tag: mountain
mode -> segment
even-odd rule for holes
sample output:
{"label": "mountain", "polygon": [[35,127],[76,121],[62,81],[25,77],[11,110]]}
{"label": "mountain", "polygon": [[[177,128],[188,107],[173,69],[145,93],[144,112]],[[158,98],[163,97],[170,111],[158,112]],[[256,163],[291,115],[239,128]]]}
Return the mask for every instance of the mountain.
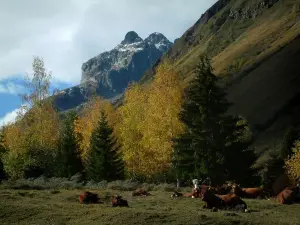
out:
{"label": "mountain", "polygon": [[122,94],[131,81],[139,81],[144,72],[152,66],[173,44],[162,34],[157,32],[150,34],[144,41],[135,31],[130,31],[125,36],[124,40],[111,51],[104,52],[95,57],[90,59],[82,65],[82,75],[80,84],[74,87],[63,90],[55,95],[55,104],[61,112],[62,111],[81,106],[82,103],[86,102],[89,97],[95,94],[103,97],[107,99],[113,100]]}
{"label": "mountain", "polygon": [[[147,70],[139,83],[144,84],[151,82],[156,69],[159,64],[166,60],[174,62],[174,68],[184,80],[186,85],[193,76],[195,67],[201,54],[207,54],[211,59],[215,74],[223,79],[221,85],[227,88],[228,98],[233,104],[229,112],[244,116],[248,121],[254,135],[254,146],[258,152],[262,153],[264,158],[268,158],[266,155],[281,148],[283,141],[283,136],[289,127],[300,127],[300,71],[300,12],[299,8],[300,2],[295,0],[219,0],[200,17],[198,21],[183,34],[166,53],[155,64],[151,69]],[[260,164],[264,165],[264,159],[260,159]]]}

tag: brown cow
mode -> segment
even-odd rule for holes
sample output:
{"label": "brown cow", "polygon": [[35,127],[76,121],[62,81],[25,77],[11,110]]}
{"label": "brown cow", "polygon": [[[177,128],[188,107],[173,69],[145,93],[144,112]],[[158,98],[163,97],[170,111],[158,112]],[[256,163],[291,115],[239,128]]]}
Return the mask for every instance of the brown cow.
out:
{"label": "brown cow", "polygon": [[93,204],[98,203],[99,199],[98,195],[96,193],[88,192],[90,191],[86,191],[82,193],[79,197],[79,199],[80,203],[85,204]]}
{"label": "brown cow", "polygon": [[[204,190],[205,190],[209,188],[209,186],[202,184],[203,185],[199,185],[197,184],[199,183],[195,184],[196,185],[192,187],[192,192],[190,193],[186,193],[182,195],[185,197],[200,198],[201,196],[201,191]],[[194,183],[196,182],[194,181],[198,179],[194,179],[193,182]]]}
{"label": "brown cow", "polygon": [[193,188],[192,191],[192,198],[200,198],[201,196],[201,190],[203,189],[199,189]]}
{"label": "brown cow", "polygon": [[266,191],[262,188],[242,188],[237,185],[233,185],[232,188],[232,193],[237,195],[238,196],[242,198],[266,198],[268,195]]}
{"label": "brown cow", "polygon": [[122,199],[122,196],[116,195],[118,196],[113,196],[112,201],[112,207],[129,207],[127,200]]}
{"label": "brown cow", "polygon": [[280,203],[281,204],[291,204],[297,201],[298,200],[297,197],[299,196],[297,196],[299,192],[299,188],[297,187],[287,187],[279,193],[276,197],[276,201]]}
{"label": "brown cow", "polygon": [[136,189],[133,193],[132,191],[132,196],[150,196],[151,194],[144,190],[140,188]]}
{"label": "brown cow", "polygon": [[232,186],[228,184],[225,184],[221,186],[216,186],[218,187],[214,188],[215,194],[221,195],[225,195],[230,193],[232,189]]}
{"label": "brown cow", "polygon": [[201,185],[199,186],[197,187],[199,188],[192,188],[192,198],[200,198],[201,196],[202,189],[203,190],[207,190],[211,187],[206,185]]}
{"label": "brown cow", "polygon": [[203,208],[214,209],[212,208],[223,209],[228,209],[243,210],[244,212],[248,212],[246,203],[241,199],[241,198],[234,194],[221,195],[217,195],[213,193],[209,190],[203,190],[201,193],[201,199],[206,203]]}
{"label": "brown cow", "polygon": [[193,195],[193,193],[186,193],[182,195],[185,197],[192,197]]}

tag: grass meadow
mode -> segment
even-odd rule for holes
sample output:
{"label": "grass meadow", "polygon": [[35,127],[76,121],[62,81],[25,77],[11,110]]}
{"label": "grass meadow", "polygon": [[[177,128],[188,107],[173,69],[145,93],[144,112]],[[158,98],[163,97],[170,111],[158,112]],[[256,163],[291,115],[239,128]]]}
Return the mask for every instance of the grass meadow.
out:
{"label": "grass meadow", "polygon": [[[142,187],[149,190],[152,196],[144,197],[131,197],[131,191],[139,185],[128,182],[117,182],[94,185],[90,184],[83,186],[69,182],[63,181],[48,185],[31,182],[23,182],[11,184],[7,183],[0,185],[0,225],[6,225],[17,224],[44,225],[49,224],[56,225],[73,224],[87,224],[91,225],[96,224],[111,224],[115,225],[124,224],[166,224],[175,225],[201,224],[205,225],[248,224],[285,225],[300,224],[300,205],[281,205],[272,200],[245,200],[248,205],[249,213],[231,212],[224,211],[212,212],[201,207],[205,204],[198,199],[187,198],[183,197],[176,199],[170,198],[174,186],[167,184],[155,185],[139,184]],[[97,193],[104,204],[83,205],[79,203],[78,197],[83,190],[89,190]],[[124,199],[128,200],[129,208],[111,208],[110,195],[121,194]],[[190,188],[183,188],[182,192],[190,191]]]}

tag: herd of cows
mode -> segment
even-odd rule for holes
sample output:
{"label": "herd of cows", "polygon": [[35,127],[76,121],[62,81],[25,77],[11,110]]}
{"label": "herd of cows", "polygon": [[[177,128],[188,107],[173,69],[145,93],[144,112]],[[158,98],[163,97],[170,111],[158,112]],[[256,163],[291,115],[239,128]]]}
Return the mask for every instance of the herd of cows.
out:
{"label": "herd of cows", "polygon": [[[175,191],[171,196],[171,198],[189,197],[194,198],[198,198],[202,200],[206,204],[202,207],[212,211],[225,210],[236,210],[246,212],[248,212],[247,205],[241,198],[260,199],[273,199],[281,204],[291,204],[300,202],[300,198],[299,185],[295,186],[289,186],[285,188],[277,195],[273,195],[268,192],[262,187],[256,188],[242,188],[236,184],[232,184],[228,183],[221,186],[215,187],[203,184],[199,185],[199,181],[194,178],[192,192],[183,194],[179,192]],[[100,199],[96,193],[85,191],[80,195],[79,199],[80,203],[85,204],[100,203]],[[111,203],[112,207],[129,207],[128,202],[119,195],[111,197]],[[132,196],[148,196],[152,194],[138,187],[132,194]]]}

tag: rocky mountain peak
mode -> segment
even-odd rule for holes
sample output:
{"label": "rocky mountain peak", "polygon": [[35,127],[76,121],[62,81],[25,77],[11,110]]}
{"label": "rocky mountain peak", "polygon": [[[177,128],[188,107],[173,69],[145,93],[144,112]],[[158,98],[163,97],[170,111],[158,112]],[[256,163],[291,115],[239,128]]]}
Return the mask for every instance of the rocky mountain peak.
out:
{"label": "rocky mountain peak", "polygon": [[155,43],[159,43],[160,41],[164,41],[168,39],[166,38],[163,34],[157,32],[150,34],[145,40],[146,42]]}
{"label": "rocky mountain peak", "polygon": [[96,94],[111,100],[122,94],[130,83],[139,81],[141,77],[147,69],[151,68],[154,64],[173,44],[162,34],[157,32],[150,34],[144,41],[135,31],[129,31],[122,42],[110,51],[104,52],[90,59],[82,65],[82,75],[81,82],[78,86],[67,89],[56,96],[56,106],[61,110],[67,110],[78,106],[87,101],[88,97]]}
{"label": "rocky mountain peak", "polygon": [[169,49],[172,44],[164,35],[158,32],[155,32],[151,34],[143,41],[150,45],[154,45],[155,47],[161,51],[166,52],[168,48]]}
{"label": "rocky mountain peak", "polygon": [[135,31],[129,31],[125,36],[124,40],[120,43],[124,45],[127,44],[131,44],[136,42],[140,42],[144,40],[140,37],[139,36]]}

